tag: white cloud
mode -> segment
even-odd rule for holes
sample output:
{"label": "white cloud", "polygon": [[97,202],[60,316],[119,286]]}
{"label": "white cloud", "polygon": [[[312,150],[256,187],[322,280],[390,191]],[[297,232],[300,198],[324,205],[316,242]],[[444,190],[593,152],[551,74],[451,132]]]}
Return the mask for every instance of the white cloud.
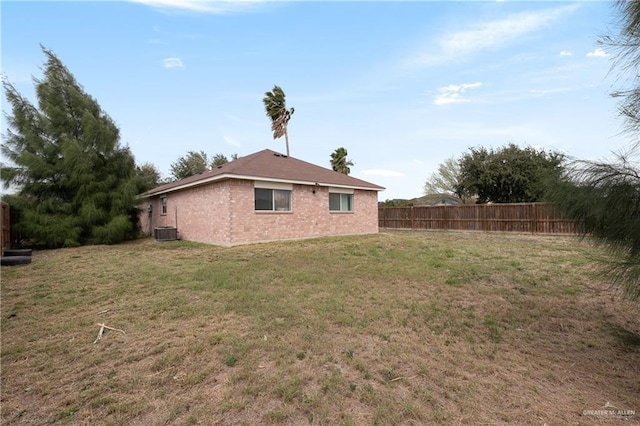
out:
{"label": "white cloud", "polygon": [[530,89],[529,91],[532,95],[541,96],[546,96],[558,93],[561,93],[568,92],[576,89],[568,87],[561,87],[563,88],[543,89]]}
{"label": "white cloud", "polygon": [[586,54],[587,57],[608,57],[609,55],[604,49],[600,48],[596,48],[596,49]]}
{"label": "white cloud", "polygon": [[499,46],[512,40],[517,37],[522,36],[542,28],[566,13],[575,9],[574,5],[564,7],[544,10],[539,12],[528,12],[512,15],[504,19],[491,22],[481,25],[474,29],[454,33],[448,36],[444,41],[443,45],[447,51],[454,53],[465,53]]}
{"label": "white cloud", "polygon": [[562,56],[572,56],[572,52],[564,50],[559,53],[561,57]]}
{"label": "white cloud", "polygon": [[181,59],[176,57],[171,57],[163,59],[163,66],[166,68],[183,68],[185,67]]}
{"label": "white cloud", "polygon": [[390,170],[380,169],[370,169],[368,170],[364,170],[360,172],[361,174],[373,176],[395,177],[402,177],[406,176],[404,173]]}
{"label": "white cloud", "polygon": [[194,12],[204,13],[219,14],[248,11],[255,8],[256,5],[265,2],[262,0],[130,0],[130,1],[161,9],[176,9]]}
{"label": "white cloud", "polygon": [[[503,19],[479,24],[472,28],[443,35],[436,42],[439,47],[439,51],[433,52],[421,52],[411,58],[408,62],[414,65],[432,65],[448,61],[454,58],[468,55],[480,51],[498,48],[512,42],[518,38],[539,30],[565,15],[574,12],[579,6],[574,4],[533,12],[528,12],[510,15]],[[434,43],[430,41],[428,45],[430,46]]]}
{"label": "white cloud", "polygon": [[236,147],[241,147],[241,144],[229,136],[223,136],[224,141],[229,145]]}
{"label": "white cloud", "polygon": [[443,87],[437,89],[437,95],[433,102],[436,105],[443,105],[459,103],[465,103],[470,101],[462,96],[469,89],[474,89],[482,86],[482,82],[477,82],[475,83],[466,83],[459,85],[453,85],[453,84]]}

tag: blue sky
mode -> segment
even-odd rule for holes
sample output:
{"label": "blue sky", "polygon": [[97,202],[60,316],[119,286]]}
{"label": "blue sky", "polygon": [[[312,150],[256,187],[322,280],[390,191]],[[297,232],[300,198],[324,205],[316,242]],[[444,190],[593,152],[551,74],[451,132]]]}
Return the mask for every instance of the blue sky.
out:
{"label": "blue sky", "polygon": [[[482,1],[454,2],[411,1],[397,2],[216,1],[140,0],[105,2],[1,1],[2,73],[22,94],[35,101],[32,77],[40,78],[44,57],[39,44],[53,51],[120,127],[122,144],[130,146],[138,164],[152,162],[164,176],[169,176],[170,164],[189,151],[245,155],[267,148],[285,153],[284,139],[273,140],[262,102],[263,93],[277,84],[283,88],[295,112],[289,124],[291,156],[329,168],[330,153],[344,146],[355,163],[351,175],[388,188],[379,195],[380,200],[421,196],[423,184],[446,158],[459,156],[473,146],[499,147],[511,143],[561,151],[579,159],[601,159],[625,145],[614,101],[609,95],[616,85],[616,73],[610,73],[612,56],[596,42],[614,23],[612,2]],[[1,108],[7,113],[4,95]],[[3,135],[8,125],[3,117]]]}

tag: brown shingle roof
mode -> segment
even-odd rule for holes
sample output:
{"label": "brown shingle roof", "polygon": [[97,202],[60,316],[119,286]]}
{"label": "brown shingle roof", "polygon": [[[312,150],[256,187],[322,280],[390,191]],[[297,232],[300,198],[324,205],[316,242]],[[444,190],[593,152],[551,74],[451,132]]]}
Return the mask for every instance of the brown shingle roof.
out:
{"label": "brown shingle roof", "polygon": [[294,158],[266,149],[256,153],[243,157],[208,171],[157,187],[140,195],[143,198],[174,191],[184,188],[224,179],[238,179],[269,180],[299,183],[313,184],[317,183],[322,186],[335,186],[379,191],[384,189],[383,187]]}

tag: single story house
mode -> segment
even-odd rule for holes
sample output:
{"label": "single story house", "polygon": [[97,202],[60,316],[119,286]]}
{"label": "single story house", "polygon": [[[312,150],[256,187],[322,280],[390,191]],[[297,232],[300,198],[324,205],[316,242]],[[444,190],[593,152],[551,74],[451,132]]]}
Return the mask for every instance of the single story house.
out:
{"label": "single story house", "polygon": [[158,230],[164,228],[175,228],[180,239],[226,246],[250,243],[339,235],[378,233],[378,193],[383,187],[266,149],[187,178],[160,186],[141,194],[141,227],[147,234],[157,234]]}

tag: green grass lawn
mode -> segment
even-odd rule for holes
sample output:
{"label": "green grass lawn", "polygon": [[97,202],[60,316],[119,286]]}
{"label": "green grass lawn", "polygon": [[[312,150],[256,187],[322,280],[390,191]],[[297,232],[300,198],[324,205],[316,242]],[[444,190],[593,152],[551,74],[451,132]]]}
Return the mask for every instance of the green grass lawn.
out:
{"label": "green grass lawn", "polygon": [[[1,268],[1,400],[2,424],[248,424],[392,425],[397,424],[593,424],[623,420],[582,415],[584,410],[600,410],[607,402],[620,409],[639,412],[624,423],[640,422],[640,328],[638,303],[625,302],[597,276],[594,260],[603,254],[585,242],[568,237],[442,232],[385,232],[376,235],[317,239],[226,248],[177,241],[164,243],[142,240],[115,246],[98,246],[35,252],[31,265]],[[99,322],[126,332],[107,331],[95,345]]]}

